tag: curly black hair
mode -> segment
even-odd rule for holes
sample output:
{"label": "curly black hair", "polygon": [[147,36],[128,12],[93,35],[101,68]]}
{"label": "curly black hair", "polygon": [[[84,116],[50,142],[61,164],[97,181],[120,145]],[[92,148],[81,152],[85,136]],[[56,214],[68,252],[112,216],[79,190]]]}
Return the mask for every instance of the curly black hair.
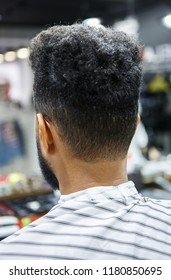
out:
{"label": "curly black hair", "polygon": [[84,24],[75,24],[66,26],[53,26],[40,33],[31,41],[30,50],[30,60],[34,75],[34,83],[33,87],[35,108],[36,112],[40,112],[49,118],[57,127],[61,138],[77,158],[87,161],[91,161],[100,159],[109,160],[121,159],[125,157],[136,127],[139,93],[142,79],[141,48],[135,39],[131,38],[123,32],[118,32],[111,28],[100,28],[88,26]]}

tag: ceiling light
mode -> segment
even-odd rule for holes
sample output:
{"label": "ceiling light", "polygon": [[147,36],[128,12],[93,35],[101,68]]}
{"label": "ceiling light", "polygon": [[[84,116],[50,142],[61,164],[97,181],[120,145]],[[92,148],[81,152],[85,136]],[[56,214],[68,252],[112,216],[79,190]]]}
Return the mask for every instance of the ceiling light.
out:
{"label": "ceiling light", "polygon": [[164,25],[166,27],[171,29],[171,14],[170,14],[166,16],[162,19],[163,26]]}
{"label": "ceiling light", "polygon": [[101,26],[101,20],[98,18],[89,18],[85,20],[84,19],[83,23],[90,26],[95,26],[96,27]]}
{"label": "ceiling light", "polygon": [[28,48],[22,48],[18,49],[17,53],[17,57],[20,59],[24,59],[28,58],[29,54],[29,52]]}
{"label": "ceiling light", "polygon": [[4,56],[5,60],[5,61],[10,62],[14,61],[16,58],[16,52],[12,51],[7,51],[9,52],[6,52]]}
{"label": "ceiling light", "polygon": [[122,31],[130,35],[134,35],[138,36],[139,24],[138,20],[136,20],[138,19],[132,16],[130,16],[124,19],[125,20],[115,22],[114,25],[115,29],[120,30],[118,31]]}
{"label": "ceiling light", "polygon": [[0,54],[0,63],[1,65],[4,61],[4,55],[2,54]]}

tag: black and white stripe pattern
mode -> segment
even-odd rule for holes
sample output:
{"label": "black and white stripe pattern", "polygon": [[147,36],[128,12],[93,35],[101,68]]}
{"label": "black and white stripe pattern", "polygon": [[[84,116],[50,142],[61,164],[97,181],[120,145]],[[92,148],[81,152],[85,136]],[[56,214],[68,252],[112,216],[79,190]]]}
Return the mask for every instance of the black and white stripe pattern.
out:
{"label": "black and white stripe pattern", "polygon": [[159,201],[143,197],[135,189],[133,182],[128,182],[117,186],[96,187],[68,195],[62,196],[58,204],[46,215],[32,224],[9,237],[1,242],[0,249],[0,258],[5,259],[97,259],[171,259],[171,201]]}

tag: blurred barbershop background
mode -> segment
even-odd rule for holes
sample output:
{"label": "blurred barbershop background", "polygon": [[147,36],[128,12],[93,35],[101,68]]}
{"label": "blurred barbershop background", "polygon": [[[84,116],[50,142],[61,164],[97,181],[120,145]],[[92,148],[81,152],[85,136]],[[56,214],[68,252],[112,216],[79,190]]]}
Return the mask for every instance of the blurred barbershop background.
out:
{"label": "blurred barbershop background", "polygon": [[86,25],[103,26],[111,26],[137,37],[143,46],[142,57],[144,68],[143,86],[141,90],[139,109],[141,117],[141,122],[135,134],[128,153],[128,169],[129,179],[134,181],[138,190],[144,195],[159,199],[171,199],[171,0],[62,0],[0,0],[0,240],[46,213],[56,202],[59,196],[58,192],[54,193],[50,186],[43,179],[39,168],[34,133],[34,117],[32,83],[33,78],[28,59],[29,52],[28,47],[30,39],[43,29],[56,24],[71,24],[77,21],[84,21]]}

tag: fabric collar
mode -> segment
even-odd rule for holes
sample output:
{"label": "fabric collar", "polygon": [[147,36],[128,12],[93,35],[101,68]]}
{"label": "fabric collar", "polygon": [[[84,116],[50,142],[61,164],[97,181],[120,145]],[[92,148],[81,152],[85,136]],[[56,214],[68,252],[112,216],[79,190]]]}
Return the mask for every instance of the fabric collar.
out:
{"label": "fabric collar", "polygon": [[102,194],[107,192],[111,194],[109,195],[117,199],[123,199],[127,197],[137,195],[138,193],[135,187],[135,184],[131,181],[127,181],[129,182],[126,182],[116,186],[101,186],[91,187],[81,191],[76,192],[66,195],[61,195],[59,200],[58,203],[60,204],[74,198],[83,197],[89,195],[91,196],[94,195]]}

